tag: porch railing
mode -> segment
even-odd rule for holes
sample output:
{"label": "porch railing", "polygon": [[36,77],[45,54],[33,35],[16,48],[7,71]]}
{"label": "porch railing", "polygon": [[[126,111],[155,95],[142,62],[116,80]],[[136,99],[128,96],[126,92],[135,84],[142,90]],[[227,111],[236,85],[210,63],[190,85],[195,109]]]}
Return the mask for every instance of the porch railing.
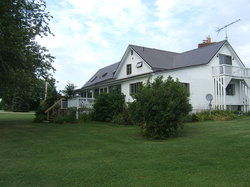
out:
{"label": "porch railing", "polygon": [[69,99],[66,101],[62,101],[61,106],[61,108],[67,108],[65,107],[69,108],[72,107],[81,108],[83,107],[92,108],[94,103],[94,98],[87,98],[78,97],[70,99]]}
{"label": "porch railing", "polygon": [[235,66],[227,65],[219,65],[221,66],[216,66],[212,67],[212,70],[213,76],[218,76],[223,75],[230,76],[241,77],[250,78],[250,68],[239,67]]}

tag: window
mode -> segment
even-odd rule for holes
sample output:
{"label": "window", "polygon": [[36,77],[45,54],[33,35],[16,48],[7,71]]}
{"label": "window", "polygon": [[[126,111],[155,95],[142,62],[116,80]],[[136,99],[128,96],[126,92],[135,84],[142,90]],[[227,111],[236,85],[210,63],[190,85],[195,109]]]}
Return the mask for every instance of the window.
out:
{"label": "window", "polygon": [[130,75],[132,73],[132,69],[131,64],[127,64],[127,75]]}
{"label": "window", "polygon": [[86,91],[82,93],[82,97],[85,98],[87,97],[87,92]]}
{"label": "window", "polygon": [[226,95],[231,95],[231,96],[235,95],[235,85],[233,84],[228,84],[228,86],[226,88]]}
{"label": "window", "polygon": [[99,94],[99,88],[95,88],[97,89],[94,89],[94,97],[97,97]]}
{"label": "window", "polygon": [[107,87],[104,88],[104,93],[107,93]]}
{"label": "window", "polygon": [[91,81],[92,82],[98,77],[96,76],[92,78]]}
{"label": "window", "polygon": [[188,83],[181,83],[187,91],[188,95],[189,97],[190,95],[190,84]]}
{"label": "window", "polygon": [[130,84],[130,95],[137,93],[139,87],[140,88],[142,86],[142,82],[138,82],[136,83]]}
{"label": "window", "polygon": [[106,73],[105,73],[101,76],[104,77],[108,74]]}
{"label": "window", "polygon": [[219,63],[222,64],[232,65],[232,57],[230,56],[219,54]]}
{"label": "window", "polygon": [[143,63],[142,62],[138,62],[136,65],[137,69],[138,68],[142,67]]}
{"label": "window", "polygon": [[121,93],[121,85],[119,84],[120,85],[109,86],[109,93],[114,92],[114,91],[117,92]]}
{"label": "window", "polygon": [[131,52],[131,57],[133,54],[133,50],[129,51]]}
{"label": "window", "polygon": [[92,98],[92,93],[89,89],[87,92],[87,98]]}

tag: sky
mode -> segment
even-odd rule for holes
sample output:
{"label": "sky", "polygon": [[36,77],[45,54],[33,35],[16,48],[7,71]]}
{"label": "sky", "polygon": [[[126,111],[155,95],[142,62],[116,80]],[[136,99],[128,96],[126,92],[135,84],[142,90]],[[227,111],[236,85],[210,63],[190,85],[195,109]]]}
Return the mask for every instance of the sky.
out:
{"label": "sky", "polygon": [[218,34],[216,29],[236,20],[241,18],[241,21],[232,25],[228,29],[228,40],[246,66],[250,67],[250,0],[188,0],[46,0],[47,5],[47,9],[54,18],[50,22],[50,27],[55,36],[50,36],[42,38],[38,38],[38,42],[49,49],[50,53],[56,58],[53,65],[56,69],[54,76],[58,82],[57,87],[58,90],[63,89],[67,83],[74,83],[79,89],[99,69],[107,65],[120,61],[128,45],[131,44],[138,45],[176,52],[181,52],[197,48],[197,44],[202,42],[207,36],[211,36],[213,42],[220,41],[225,39],[225,34],[223,31]]}

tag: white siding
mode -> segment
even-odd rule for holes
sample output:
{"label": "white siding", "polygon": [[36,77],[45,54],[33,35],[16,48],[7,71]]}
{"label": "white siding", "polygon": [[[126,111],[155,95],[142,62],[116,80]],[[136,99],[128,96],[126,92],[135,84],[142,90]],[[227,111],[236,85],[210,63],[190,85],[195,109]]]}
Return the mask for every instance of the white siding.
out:
{"label": "white siding", "polygon": [[[132,56],[130,52],[131,49],[129,47],[125,54],[123,62],[121,63],[121,67],[119,67],[120,70],[117,75],[117,79],[121,79],[137,75],[148,73],[152,72],[152,70],[150,66],[134,51]],[[129,75],[128,76],[126,70],[127,64],[131,64],[132,68],[132,73]],[[138,68],[136,66],[138,62],[142,62],[142,67]]]}

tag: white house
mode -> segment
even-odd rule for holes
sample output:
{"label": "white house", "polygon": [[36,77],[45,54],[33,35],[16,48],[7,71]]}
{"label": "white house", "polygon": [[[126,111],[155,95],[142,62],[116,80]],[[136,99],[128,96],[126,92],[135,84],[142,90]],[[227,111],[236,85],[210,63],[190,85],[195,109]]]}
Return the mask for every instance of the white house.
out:
{"label": "white house", "polygon": [[158,76],[163,76],[165,80],[168,76],[172,76],[174,79],[178,78],[180,82],[184,83],[190,91],[190,101],[194,111],[208,109],[209,103],[206,99],[206,94],[212,94],[213,98],[212,103],[213,108],[249,111],[250,81],[250,69],[246,68],[232,47],[227,40],[216,42],[211,42],[211,38],[207,38],[203,43],[199,44],[198,48],[180,53],[172,52],[133,45],[128,46],[122,58],[119,62],[110,65],[98,70],[82,88],[76,91],[80,95],[79,99],[84,103],[93,103],[94,95],[104,92],[109,92],[115,89],[119,90],[125,94],[127,103],[132,101],[131,95],[137,91],[138,84],[145,83],[149,80],[151,81]]}

